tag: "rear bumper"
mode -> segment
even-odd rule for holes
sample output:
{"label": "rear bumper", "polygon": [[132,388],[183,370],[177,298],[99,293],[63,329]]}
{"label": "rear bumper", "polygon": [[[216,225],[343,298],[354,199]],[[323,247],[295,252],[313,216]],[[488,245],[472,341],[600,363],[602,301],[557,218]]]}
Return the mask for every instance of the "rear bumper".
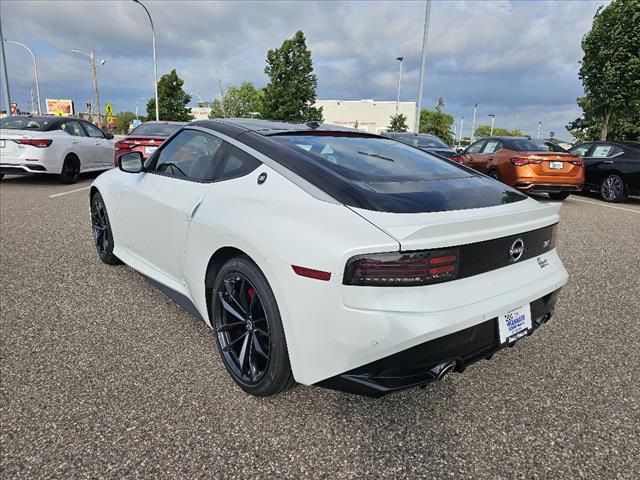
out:
{"label": "rear bumper", "polygon": [[[505,346],[499,344],[497,317],[484,322],[445,336],[434,339],[322,381],[315,385],[336,390],[373,397],[379,397],[392,392],[429,383],[438,379],[450,369],[454,371],[461,372],[470,365],[481,359],[490,359],[493,354]],[[531,304],[532,326],[529,335],[553,316],[560,288],[530,303]]]}
{"label": "rear bumper", "polygon": [[26,175],[31,174],[37,174],[50,173],[44,165],[38,163],[22,164],[4,164],[0,163],[0,174]]}
{"label": "rear bumper", "polygon": [[575,192],[582,190],[583,184],[581,183],[577,184],[567,183],[546,183],[528,182],[520,181],[515,184],[515,188],[516,188],[522,191],[531,192],[558,192],[562,191]]}

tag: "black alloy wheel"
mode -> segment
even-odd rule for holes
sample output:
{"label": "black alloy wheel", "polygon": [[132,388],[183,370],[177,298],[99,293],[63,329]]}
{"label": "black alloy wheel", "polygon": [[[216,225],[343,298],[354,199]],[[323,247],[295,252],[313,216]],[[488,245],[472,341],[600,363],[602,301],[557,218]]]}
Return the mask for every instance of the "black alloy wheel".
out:
{"label": "black alloy wheel", "polygon": [[264,396],[276,394],[292,385],[293,381],[281,320],[273,294],[264,276],[248,257],[236,257],[225,264],[218,273],[212,295],[213,326],[222,360],[235,382],[248,393],[258,396]]}
{"label": "black alloy wheel", "polygon": [[616,203],[624,201],[626,197],[626,188],[623,179],[619,176],[615,174],[611,174],[604,178],[602,181],[600,189],[600,194],[603,200]]}
{"label": "black alloy wheel", "polygon": [[91,212],[92,232],[97,252],[100,259],[106,264],[113,265],[122,263],[113,253],[114,242],[110,224],[105,204],[100,193],[95,193],[91,199]]}
{"label": "black alloy wheel", "polygon": [[551,199],[561,201],[566,199],[570,194],[570,192],[565,191],[561,191],[559,192],[548,192],[549,196]]}
{"label": "black alloy wheel", "polygon": [[488,172],[488,176],[489,176],[494,179],[500,181],[499,175],[497,171],[496,170],[492,170]]}
{"label": "black alloy wheel", "polygon": [[74,155],[70,155],[65,158],[60,176],[60,182],[67,184],[72,184],[77,182],[79,177],[80,169],[80,160]]}

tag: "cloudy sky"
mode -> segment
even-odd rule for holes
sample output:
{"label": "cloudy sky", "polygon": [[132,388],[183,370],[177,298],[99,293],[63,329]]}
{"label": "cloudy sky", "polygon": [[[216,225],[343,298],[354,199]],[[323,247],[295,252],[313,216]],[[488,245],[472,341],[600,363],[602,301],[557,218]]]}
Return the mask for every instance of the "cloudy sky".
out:
{"label": "cloudy sky", "polygon": [[[159,76],[175,67],[185,82],[185,90],[211,100],[222,88],[248,80],[261,87],[267,83],[264,68],[267,49],[278,47],[299,28],[305,32],[318,76],[318,99],[360,99],[395,100],[398,71],[397,56],[405,57],[401,99],[414,102],[417,96],[425,2],[348,2],[146,1],[156,26]],[[423,105],[432,108],[441,96],[446,100],[445,110],[454,115],[458,124],[464,116],[464,135],[470,134],[473,104],[478,102],[478,123],[489,123],[487,114],[496,114],[496,125],[535,134],[540,120],[546,135],[552,129],[559,138],[570,138],[563,126],[580,114],[574,99],[583,93],[577,74],[581,57],[580,40],[590,28],[594,13],[604,1],[460,1],[433,1],[428,42],[428,58]],[[38,60],[42,98],[72,98],[79,109],[93,96],[88,59],[69,50],[76,48],[95,52],[98,59],[107,61],[97,69],[102,101],[111,101],[115,111],[135,109],[136,99],[153,97],[153,80],[150,27],[143,9],[131,1],[28,1],[2,0],[0,7],[4,37],[30,45]],[[33,82],[32,61],[26,50],[14,45],[5,45],[12,99],[26,108]],[[144,112],[144,101],[139,101],[139,109]]]}

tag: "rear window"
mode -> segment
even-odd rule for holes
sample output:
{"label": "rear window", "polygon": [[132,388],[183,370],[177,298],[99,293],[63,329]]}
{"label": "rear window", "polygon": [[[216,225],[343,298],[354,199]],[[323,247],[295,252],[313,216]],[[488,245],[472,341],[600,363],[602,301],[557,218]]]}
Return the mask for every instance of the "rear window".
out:
{"label": "rear window", "polygon": [[392,140],[378,137],[370,137],[330,135],[296,134],[271,136],[274,140],[303,152],[309,160],[325,166],[341,176],[353,181],[362,182],[388,182],[434,180],[467,177],[472,174],[462,168],[420,150]]}
{"label": "rear window", "polygon": [[423,148],[427,147],[430,148],[449,148],[449,146],[441,140],[439,138],[426,136],[418,135],[418,146]]}
{"label": "rear window", "polygon": [[147,123],[143,123],[132,130],[128,135],[143,136],[155,136],[168,137],[172,135],[180,129],[181,129],[183,125],[177,124],[163,124]]}
{"label": "rear window", "polygon": [[19,116],[8,116],[0,120],[0,128],[6,129],[29,130],[43,130],[55,120],[52,118],[38,118]]}
{"label": "rear window", "polygon": [[559,146],[547,141],[531,139],[511,139],[509,140],[514,150],[518,151],[533,152],[566,152],[566,150]]}

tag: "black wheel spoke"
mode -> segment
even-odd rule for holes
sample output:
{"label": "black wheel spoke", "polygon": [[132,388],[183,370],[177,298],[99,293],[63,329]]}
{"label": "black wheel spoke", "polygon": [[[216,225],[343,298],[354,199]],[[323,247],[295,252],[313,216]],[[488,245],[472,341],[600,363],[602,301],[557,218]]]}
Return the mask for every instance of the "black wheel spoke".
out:
{"label": "black wheel spoke", "polygon": [[247,335],[247,333],[244,333],[244,334],[232,341],[228,342],[226,346],[222,349],[226,351],[230,351],[232,350],[232,346],[237,343],[241,340],[245,338]]}
{"label": "black wheel spoke", "polygon": [[258,336],[254,334],[253,336],[252,334],[252,341],[255,352],[265,358],[268,358],[268,356],[261,347],[257,337]]}
{"label": "black wheel spoke", "polygon": [[216,330],[218,333],[225,332],[236,329],[245,327],[246,323],[243,321],[244,322],[240,322],[228,323],[224,325],[217,328]]}
{"label": "black wheel spoke", "polygon": [[240,370],[241,374],[243,374],[245,369],[245,365],[247,362],[249,354],[249,335],[245,333],[244,337],[244,341],[239,355],[240,366]]}
{"label": "black wheel spoke", "polygon": [[268,338],[271,336],[268,333],[261,329],[257,328],[255,328],[255,332],[260,334]]}
{"label": "black wheel spoke", "polygon": [[236,298],[235,285],[230,282],[232,281],[225,279],[224,281],[225,289],[229,297],[237,306],[240,311],[244,317],[243,320],[246,318],[247,314],[245,310],[241,305]]}
{"label": "black wheel spoke", "polygon": [[246,321],[245,316],[241,314],[228,303],[223,297],[222,291],[218,293],[219,297],[221,301],[222,305],[225,310],[244,323]]}

